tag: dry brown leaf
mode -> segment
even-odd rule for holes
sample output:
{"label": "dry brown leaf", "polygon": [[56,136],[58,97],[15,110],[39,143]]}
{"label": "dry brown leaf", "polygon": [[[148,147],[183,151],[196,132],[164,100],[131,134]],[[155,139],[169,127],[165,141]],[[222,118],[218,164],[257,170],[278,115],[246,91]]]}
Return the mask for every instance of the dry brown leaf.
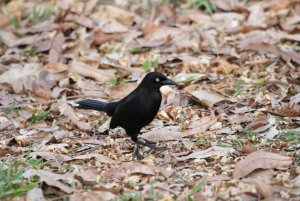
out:
{"label": "dry brown leaf", "polygon": [[122,163],[124,164],[113,167],[106,172],[106,177],[112,179],[116,179],[118,180],[128,175],[135,174],[154,175],[156,174],[156,172],[159,168],[159,167],[147,165],[139,162],[131,161],[133,162]]}
{"label": "dry brown leaf", "polygon": [[64,95],[63,98],[59,100],[58,99],[59,110],[61,114],[66,116],[69,120],[81,129],[86,130],[90,130],[93,128],[90,125],[84,122],[83,122],[79,119],[71,106],[67,104],[66,98]]}
{"label": "dry brown leaf", "polygon": [[7,147],[3,145],[0,144],[0,157],[2,157],[6,155],[7,154],[11,153],[11,150]]}
{"label": "dry brown leaf", "polygon": [[10,24],[10,20],[8,16],[3,14],[4,13],[0,13],[0,19],[1,19],[0,23],[0,27],[1,29],[5,27]]}
{"label": "dry brown leaf", "polygon": [[258,148],[253,146],[252,144],[246,144],[242,146],[237,149],[237,151],[239,151],[243,153],[249,154],[253,152],[258,151]]}
{"label": "dry brown leaf", "polygon": [[12,122],[5,117],[0,116],[0,131],[4,130],[5,129],[11,125],[12,125]]}
{"label": "dry brown leaf", "polygon": [[247,178],[245,181],[248,183],[250,183],[254,185],[257,191],[261,198],[265,199],[267,200],[272,199],[272,190],[271,186],[258,179]]}
{"label": "dry brown leaf", "polygon": [[78,74],[82,76],[89,77],[95,79],[95,80],[103,83],[107,82],[110,78],[114,76],[114,71],[103,70],[92,67],[85,64],[81,62],[72,62],[70,66],[70,71]]}
{"label": "dry brown leaf", "polygon": [[73,189],[69,187],[62,182],[60,181],[69,182],[73,182],[78,183],[73,177],[72,175],[68,174],[56,174],[49,171],[41,170],[29,169],[25,171],[22,176],[25,178],[31,178],[31,177],[36,175],[39,176],[39,181],[41,182],[45,182],[47,185],[56,187],[61,190],[67,193],[71,193],[76,191],[76,189]]}
{"label": "dry brown leaf", "polygon": [[26,63],[23,67],[19,66],[10,68],[9,70],[0,75],[0,83],[6,83],[13,84],[18,81],[27,76],[33,76],[37,77],[38,75],[42,69],[40,65],[41,64],[33,63]]}
{"label": "dry brown leaf", "polygon": [[44,196],[41,188],[36,188],[38,187],[34,188],[27,192],[26,197],[26,201],[46,201],[46,200]]}
{"label": "dry brown leaf", "polygon": [[112,41],[119,41],[124,37],[120,34],[108,34],[101,32],[96,32],[93,36],[92,43],[96,45],[101,45],[107,42]]}
{"label": "dry brown leaf", "polygon": [[227,75],[233,72],[234,70],[239,69],[239,66],[235,64],[231,64],[227,61],[223,59],[218,59],[220,60],[216,61],[217,63],[217,67],[212,68],[212,71],[219,73],[221,73]]}
{"label": "dry brown leaf", "polygon": [[98,161],[102,163],[113,164],[117,162],[104,155],[100,154],[86,154],[84,155],[75,156],[68,160],[68,161],[75,160],[89,160],[93,158],[94,158]]}
{"label": "dry brown leaf", "polygon": [[32,152],[30,153],[30,157],[35,157],[33,158],[41,157],[48,161],[49,161],[53,160],[59,164],[61,164],[66,161],[68,161],[72,159],[70,156],[62,154],[51,152],[41,152],[37,151],[39,152]]}
{"label": "dry brown leaf", "polygon": [[236,165],[235,168],[233,175],[233,178],[238,179],[243,177],[247,175],[256,169],[267,169],[280,168],[288,166],[292,164],[292,158],[273,153],[270,153],[262,151],[257,151],[252,153],[247,156]]}
{"label": "dry brown leaf", "polygon": [[121,99],[128,95],[131,92],[137,87],[137,83],[122,83],[114,87],[111,87],[109,91],[109,95],[111,99],[116,100]]}
{"label": "dry brown leaf", "polygon": [[116,197],[116,195],[108,191],[103,191],[89,190],[85,192],[76,193],[72,194],[69,198],[70,201],[83,201],[81,200],[88,201],[107,201],[114,200]]}
{"label": "dry brown leaf", "polygon": [[186,133],[180,131],[180,127],[178,126],[165,126],[167,127],[155,129],[142,134],[140,137],[151,141],[164,141],[179,140],[187,135]]}
{"label": "dry brown leaf", "polygon": [[46,68],[45,68],[48,72],[53,73],[60,73],[65,71],[68,70],[69,67],[67,65],[60,63],[51,63],[47,64]]}
{"label": "dry brown leaf", "polygon": [[214,104],[228,99],[224,96],[218,93],[216,93],[212,91],[202,90],[201,89],[196,91],[195,91],[190,94],[195,97],[200,103],[210,108],[214,106]]}
{"label": "dry brown leaf", "polygon": [[75,178],[80,181],[83,185],[95,185],[97,182],[99,175],[99,174],[96,170],[92,169],[87,169],[89,170],[85,170],[75,174]]}
{"label": "dry brown leaf", "polygon": [[65,39],[63,33],[58,33],[53,40],[50,51],[49,52],[48,62],[51,63],[58,63],[62,61],[62,47],[65,42]]}
{"label": "dry brown leaf", "polygon": [[262,2],[259,2],[253,5],[249,8],[250,12],[251,12],[248,18],[247,23],[248,26],[261,27],[265,27],[266,25],[266,17],[263,6],[262,7]]}
{"label": "dry brown leaf", "polygon": [[215,116],[214,112],[212,112],[210,116],[207,116],[203,117],[196,121],[193,121],[189,127],[186,131],[187,134],[189,135],[193,135],[199,133],[205,132],[207,130],[216,123],[219,117],[220,116]]}
{"label": "dry brown leaf", "polygon": [[187,156],[178,157],[174,157],[179,161],[184,161],[190,159],[198,159],[207,158],[213,156],[219,156],[217,157],[228,155],[226,154],[231,153],[235,151],[235,149],[231,148],[227,148],[216,146],[215,146],[208,149],[202,151],[198,151],[194,152],[191,154]]}
{"label": "dry brown leaf", "polygon": [[300,175],[298,175],[292,182],[293,187],[300,188]]}

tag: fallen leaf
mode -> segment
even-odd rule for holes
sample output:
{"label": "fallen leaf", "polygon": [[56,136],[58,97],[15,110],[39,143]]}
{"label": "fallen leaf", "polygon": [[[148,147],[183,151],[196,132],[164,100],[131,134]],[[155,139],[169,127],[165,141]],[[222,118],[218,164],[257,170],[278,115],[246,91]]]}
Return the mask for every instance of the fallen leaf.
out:
{"label": "fallen leaf", "polygon": [[270,153],[262,151],[258,151],[251,153],[238,163],[235,167],[234,173],[233,174],[233,178],[238,179],[243,177],[247,175],[253,171],[253,170],[261,168],[262,169],[267,169],[280,168],[288,166],[292,164],[292,158],[273,153]]}
{"label": "fallen leaf", "polygon": [[199,89],[201,90],[197,90],[191,93],[192,96],[195,97],[196,101],[198,101],[202,104],[210,108],[212,108],[214,105],[215,104],[225,100],[229,100],[226,97],[218,93],[211,91],[203,90]]}
{"label": "fallen leaf", "polygon": [[65,41],[65,39],[63,33],[58,33],[54,38],[52,43],[51,48],[49,52],[48,62],[51,63],[59,63],[62,59],[62,54],[61,56],[62,51],[62,47]]}
{"label": "fallen leaf", "polygon": [[3,145],[0,144],[0,157],[4,157],[6,154],[10,154],[11,152],[11,150],[7,147]]}
{"label": "fallen leaf", "polygon": [[216,123],[219,118],[219,116],[215,116],[214,111],[213,113],[212,111],[210,116],[205,116],[199,119],[200,120],[193,121],[189,127],[186,131],[187,134],[189,135],[193,135],[198,133],[202,133],[209,129],[212,126]]}
{"label": "fallen leaf", "polygon": [[292,182],[292,186],[298,188],[300,188],[300,175],[298,175]]}
{"label": "fallen leaf", "polygon": [[237,149],[237,151],[239,151],[243,153],[249,154],[253,152],[258,151],[258,148],[253,146],[252,144],[246,144],[242,146]]}
{"label": "fallen leaf", "polygon": [[217,65],[216,67],[212,68],[212,71],[219,73],[221,73],[227,75],[233,72],[234,70],[239,69],[239,66],[235,64],[231,64],[227,61],[223,59],[220,59],[216,61]]}
{"label": "fallen leaf", "polygon": [[208,149],[202,151],[198,151],[194,152],[187,156],[178,157],[174,157],[179,161],[183,161],[191,159],[198,159],[207,158],[212,156],[216,156],[219,157],[224,156],[235,151],[235,149],[231,148],[232,147],[227,148],[216,146],[215,146]]}
{"label": "fallen leaf", "polygon": [[116,100],[121,99],[128,95],[131,92],[137,87],[137,83],[122,83],[114,87],[111,87],[109,91],[109,95],[111,99]]}
{"label": "fallen leaf", "polygon": [[71,195],[70,194],[69,200],[72,201],[83,201],[81,200],[90,201],[107,201],[114,200],[116,197],[116,195],[110,192],[106,191],[99,191],[93,190],[89,190],[85,192],[75,193]]}
{"label": "fallen leaf", "polygon": [[39,176],[39,181],[41,182],[45,182],[47,185],[56,187],[66,193],[71,193],[76,191],[76,189],[73,189],[69,187],[62,182],[60,181],[69,182],[75,182],[77,183],[70,174],[56,174],[49,171],[29,169],[25,171],[22,176],[25,178],[31,178],[31,177],[36,175]]}
{"label": "fallen leaf", "polygon": [[59,110],[61,114],[66,116],[69,120],[81,129],[86,130],[92,130],[92,127],[88,124],[84,122],[83,122],[79,119],[71,106],[67,104],[66,98],[64,95],[63,98],[59,100],[58,99]]}
{"label": "fallen leaf", "polygon": [[96,80],[97,81],[104,83],[108,81],[111,77],[114,77],[114,73],[111,71],[98,69],[87,65],[83,63],[79,62],[72,62],[70,66],[70,71],[74,73],[76,73],[83,76],[92,78]]}
{"label": "fallen leaf", "polygon": [[98,161],[102,163],[113,164],[117,162],[113,160],[108,157],[101,154],[86,154],[84,155],[75,156],[68,160],[68,161],[75,160],[89,160],[93,158],[94,158]]}
{"label": "fallen leaf", "polygon": [[261,198],[268,200],[272,198],[273,193],[271,189],[273,188],[269,185],[258,179],[246,178],[248,179],[244,180],[245,181],[248,183],[253,184],[255,187],[257,191]]}
{"label": "fallen leaf", "polygon": [[46,201],[46,200],[44,196],[41,188],[35,188],[31,189],[31,190],[27,192],[26,197],[26,201]]}
{"label": "fallen leaf", "polygon": [[135,174],[154,175],[155,175],[157,169],[158,171],[159,167],[147,165],[139,162],[131,161],[133,162],[122,163],[124,164],[120,165],[110,168],[106,173],[106,177],[112,179],[116,179],[118,180],[128,175]]}
{"label": "fallen leaf", "polygon": [[95,185],[97,182],[99,175],[96,170],[90,169],[86,170],[85,170],[75,174],[75,178],[80,181],[83,185]]}
{"label": "fallen leaf", "polygon": [[52,160],[58,163],[59,164],[61,164],[66,161],[72,160],[72,158],[70,156],[62,154],[51,152],[42,152],[38,151],[36,152],[32,152],[30,153],[30,157],[34,157],[35,158],[41,157],[48,161],[51,161]]}
{"label": "fallen leaf", "polygon": [[161,129],[155,129],[142,134],[143,135],[140,135],[141,138],[152,141],[165,141],[178,140],[186,136],[187,134],[183,132],[180,131],[180,127],[178,126],[168,126]]}

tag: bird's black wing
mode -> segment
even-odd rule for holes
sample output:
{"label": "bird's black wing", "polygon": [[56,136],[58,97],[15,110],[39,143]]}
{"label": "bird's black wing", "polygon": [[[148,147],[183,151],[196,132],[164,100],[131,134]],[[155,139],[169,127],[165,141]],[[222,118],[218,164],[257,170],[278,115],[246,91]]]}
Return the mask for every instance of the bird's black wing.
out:
{"label": "bird's black wing", "polygon": [[110,127],[113,128],[119,126],[123,127],[126,131],[128,135],[134,134],[135,132],[139,132],[141,128],[148,124],[153,120],[157,113],[159,109],[161,101],[161,95],[159,92],[155,93],[149,93],[142,90],[137,90],[120,101],[113,115],[111,120]]}

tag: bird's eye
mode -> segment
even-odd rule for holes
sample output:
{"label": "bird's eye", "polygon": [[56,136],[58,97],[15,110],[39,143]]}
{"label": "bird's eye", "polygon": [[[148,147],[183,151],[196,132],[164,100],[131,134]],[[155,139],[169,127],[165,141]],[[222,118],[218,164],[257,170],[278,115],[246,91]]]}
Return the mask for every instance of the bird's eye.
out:
{"label": "bird's eye", "polygon": [[160,82],[160,78],[156,78],[155,80],[156,82]]}

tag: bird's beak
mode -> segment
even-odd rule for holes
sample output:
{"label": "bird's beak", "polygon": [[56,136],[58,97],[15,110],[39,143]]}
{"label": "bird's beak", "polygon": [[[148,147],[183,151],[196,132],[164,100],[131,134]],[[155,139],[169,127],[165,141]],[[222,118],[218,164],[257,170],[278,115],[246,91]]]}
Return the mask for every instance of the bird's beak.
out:
{"label": "bird's beak", "polygon": [[170,79],[167,79],[161,82],[163,85],[179,85],[177,83]]}

